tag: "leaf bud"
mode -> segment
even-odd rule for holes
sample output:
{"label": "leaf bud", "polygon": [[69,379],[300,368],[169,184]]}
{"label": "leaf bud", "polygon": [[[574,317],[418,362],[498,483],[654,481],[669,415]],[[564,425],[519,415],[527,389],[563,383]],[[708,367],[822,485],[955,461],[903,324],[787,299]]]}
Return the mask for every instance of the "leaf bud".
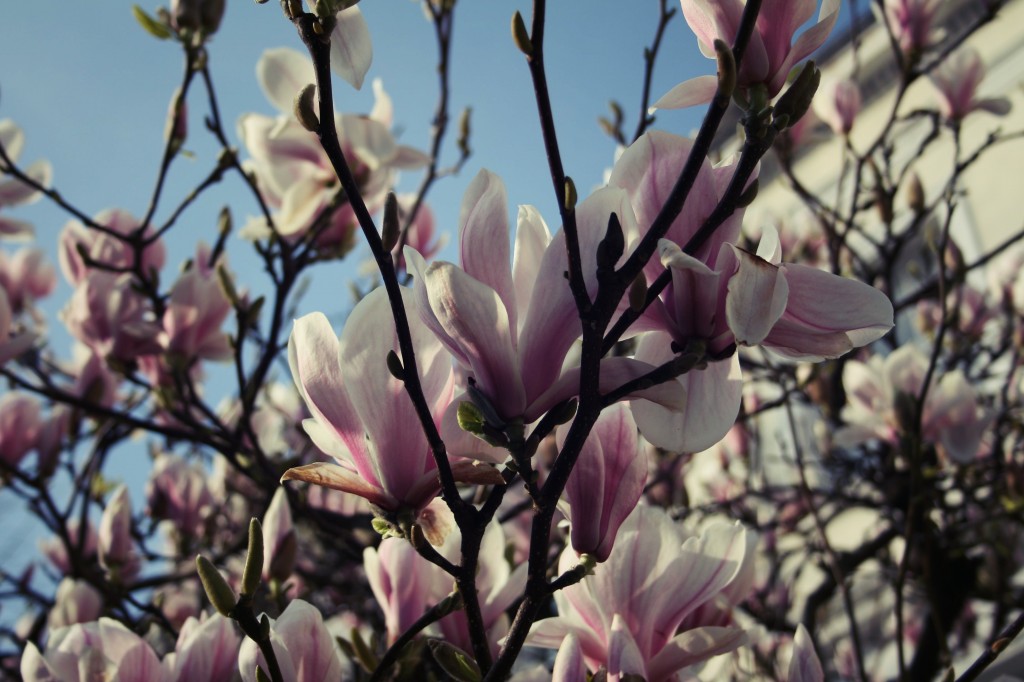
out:
{"label": "leaf bud", "polygon": [[728,97],[731,97],[736,88],[737,80],[737,68],[733,51],[729,45],[720,39],[715,39],[714,43],[714,47],[716,54],[718,69],[718,88],[720,93]]}
{"label": "leaf bud", "polygon": [[528,57],[532,57],[533,51],[532,42],[526,27],[521,13],[517,10],[512,17],[511,26],[513,41],[521,52]]}
{"label": "leaf bud", "polygon": [[648,287],[644,273],[641,270],[631,284],[628,293],[628,298],[630,309],[638,313],[642,311],[646,302]]}
{"label": "leaf bud", "polygon": [[563,201],[564,208],[567,210],[574,210],[578,199],[577,191],[574,183],[570,176],[566,176],[565,181]]}
{"label": "leaf bud", "polygon": [[214,607],[223,616],[230,617],[237,603],[237,599],[232,589],[224,578],[208,559],[201,555],[196,556],[196,566],[198,574],[207,596]]}
{"label": "leaf bud", "polygon": [[319,129],[319,120],[316,110],[314,99],[316,92],[316,86],[312,83],[306,85],[297,95],[294,102],[294,114],[299,123],[307,130],[316,133]]}
{"label": "leaf bud", "polygon": [[793,82],[777,101],[773,111],[773,119],[776,129],[780,130],[793,125],[800,120],[809,108],[820,83],[821,73],[816,67],[813,61],[807,61]]}
{"label": "leaf bud", "polygon": [[401,360],[393,349],[388,352],[386,360],[387,368],[393,377],[400,381],[405,381],[404,372],[404,367]]}
{"label": "leaf bud", "polygon": [[385,201],[381,233],[384,252],[392,252],[399,241],[401,231],[398,202],[395,193],[392,191],[387,194]]}
{"label": "leaf bud", "polygon": [[260,585],[264,559],[264,549],[262,528],[258,519],[254,516],[250,522],[248,534],[248,549],[241,582],[241,593],[243,597],[254,595]]}

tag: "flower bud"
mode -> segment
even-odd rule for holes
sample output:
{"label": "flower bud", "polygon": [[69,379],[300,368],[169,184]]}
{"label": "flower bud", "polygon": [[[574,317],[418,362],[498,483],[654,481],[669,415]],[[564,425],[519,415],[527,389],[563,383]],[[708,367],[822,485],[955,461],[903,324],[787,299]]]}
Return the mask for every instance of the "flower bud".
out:
{"label": "flower bud", "polygon": [[201,555],[197,555],[196,560],[197,571],[207,596],[216,610],[223,616],[230,617],[237,603],[237,599],[233,591],[224,578],[208,559]]}
{"label": "flower bud", "polygon": [[731,97],[736,88],[737,80],[737,68],[733,51],[731,47],[720,39],[715,39],[714,45],[718,66],[718,91],[728,97]]}
{"label": "flower bud", "polygon": [[314,133],[319,130],[319,119],[316,110],[316,105],[314,101],[316,94],[316,86],[311,83],[305,86],[296,96],[294,103],[294,113],[296,118],[303,128]]}
{"label": "flower bud", "polygon": [[382,224],[381,237],[384,251],[389,252],[393,251],[400,238],[401,232],[397,198],[394,192],[388,192],[385,201]]}
{"label": "flower bud", "polygon": [[512,18],[511,25],[511,31],[514,42],[520,51],[528,57],[532,57],[533,51],[532,42],[521,14],[517,9]]}
{"label": "flower bud", "polygon": [[259,587],[264,561],[264,548],[261,524],[257,518],[253,517],[250,522],[248,536],[248,548],[240,588],[242,597],[252,596]]}

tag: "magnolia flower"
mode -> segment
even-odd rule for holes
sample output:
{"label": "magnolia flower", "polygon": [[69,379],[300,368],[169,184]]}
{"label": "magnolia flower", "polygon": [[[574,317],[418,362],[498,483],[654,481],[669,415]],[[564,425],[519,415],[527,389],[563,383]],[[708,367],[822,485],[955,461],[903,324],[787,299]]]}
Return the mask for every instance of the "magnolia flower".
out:
{"label": "magnolia flower", "polygon": [[171,521],[182,537],[190,538],[201,536],[207,519],[214,507],[214,499],[207,481],[208,474],[199,462],[188,463],[180,455],[165,453],[155,459],[146,490],[148,513],[152,518]]}
{"label": "magnolia flower", "polygon": [[[136,253],[131,244],[115,235],[122,235],[126,238],[136,233],[140,226],[138,219],[126,211],[118,209],[112,209],[99,212],[92,220],[113,232],[113,234],[89,228],[77,221],[70,221],[59,235],[58,252],[60,266],[67,281],[74,286],[81,284],[94,270],[87,266],[83,254],[92,262],[100,263],[114,269],[121,270],[135,268]],[[162,240],[158,239],[149,243],[142,251],[140,266],[141,271],[148,276],[153,271],[159,272],[165,263],[166,251]],[[148,227],[142,234],[147,239],[153,236],[153,227]]]}
{"label": "magnolia flower", "polygon": [[166,656],[163,661],[163,666],[175,682],[224,682],[233,678],[237,663],[241,638],[230,619],[215,613],[201,622],[190,617],[181,628],[174,651]]}
{"label": "magnolia flower", "polygon": [[[302,480],[359,495],[385,511],[421,510],[440,492],[436,465],[412,403],[402,383],[390,374],[385,363],[389,349],[401,356],[386,293],[382,287],[371,292],[354,307],[339,339],[325,316],[315,312],[296,321],[289,343],[289,360],[293,377],[313,417],[302,422],[307,434],[321,450],[334,458],[337,463],[315,463],[288,470],[283,478]],[[412,293],[402,289],[424,395],[437,423],[451,399],[452,371],[448,357],[426,327],[418,321]]]}
{"label": "magnolia flower", "polygon": [[136,360],[141,356],[160,353],[159,335],[160,328],[155,321],[148,301],[133,288],[134,278],[129,274],[120,274],[92,269],[78,285],[60,316],[71,335],[89,347],[96,355],[107,360],[114,359],[124,362]]}
{"label": "magnolia flower", "polygon": [[[900,435],[914,426],[905,422],[904,401],[916,401],[921,394],[928,366],[928,358],[914,345],[904,345],[885,357],[874,356],[866,363],[851,361],[844,366],[843,384],[848,396],[848,405],[843,409],[842,416],[847,425],[834,434],[834,443],[841,447],[853,446],[874,439],[896,445],[900,442]],[[925,442],[933,444],[944,459],[962,464],[969,463],[978,453],[984,433],[994,416],[980,404],[980,396],[960,369],[944,372],[931,383],[925,396],[921,417],[921,435]]]}
{"label": "magnolia flower", "polygon": [[[97,550],[97,536],[93,525],[88,520],[83,533],[77,519],[70,519],[67,526],[67,536],[70,540],[75,554],[88,564],[95,563]],[[38,546],[41,553],[61,575],[68,575],[72,568],[65,544],[61,537],[55,536],[39,542]],[[82,542],[78,543],[81,536]]]}
{"label": "magnolia flower", "polygon": [[99,617],[102,611],[103,598],[100,592],[86,581],[65,577],[58,585],[55,596],[55,602],[48,615],[47,624],[51,632],[59,628],[79,623],[83,623],[95,620]]}
{"label": "magnolia flower", "polygon": [[172,288],[165,312],[162,319],[163,333],[160,340],[168,352],[190,361],[197,359],[226,360],[232,357],[233,352],[229,337],[220,327],[233,308],[224,291],[214,268],[209,262],[210,248],[202,243],[197,248],[196,256],[191,265],[179,278]]}
{"label": "magnolia flower", "polygon": [[974,110],[983,110],[1002,117],[1010,111],[1010,101],[1004,97],[977,99],[977,88],[986,73],[978,52],[972,47],[964,45],[949,55],[928,75],[939,96],[939,109],[943,117],[956,124]]}
{"label": "magnolia flower", "polygon": [[[685,405],[673,411],[650,401],[634,401],[633,413],[642,434],[654,445],[673,451],[697,452],[706,449],[725,436],[739,410],[743,383],[735,347],[761,345],[789,358],[809,361],[835,357],[882,337],[893,325],[892,304],[875,288],[802,265],[782,264],[778,236],[772,228],[766,228],[756,255],[730,243],[739,236],[739,211],[723,223],[693,256],[681,250],[721,199],[730,169],[725,167],[714,169],[706,161],[687,200],[687,207],[659,243],[660,264],[671,272],[672,282],[633,327],[634,332],[646,331],[637,344],[636,359],[656,366],[668,361],[697,341],[710,357],[730,356],[689,372],[670,382]],[[664,133],[649,133],[624,152],[612,173],[611,183],[628,189],[641,225],[651,225],[693,145],[689,140]],[[651,280],[662,271],[653,260],[645,271]]]}
{"label": "magnolia flower", "polygon": [[[563,273],[567,268],[563,233],[552,238],[538,212],[530,206],[520,209],[514,252],[510,260],[507,198],[501,179],[487,171],[481,171],[466,190],[460,215],[459,246],[461,267],[441,260],[428,265],[417,251],[407,248],[405,253],[414,284],[420,318],[459,364],[470,385],[496,419],[534,421],[552,407],[579,392],[579,367],[563,371],[563,363],[571,346],[581,334],[576,306]],[[635,220],[624,191],[604,188],[587,198],[576,209],[584,276],[591,297],[597,292],[596,251],[613,212],[618,216],[627,235],[635,232]],[[601,390],[608,391],[653,369],[650,365],[617,356],[601,362]],[[657,386],[643,395],[673,404],[671,396]],[[459,455],[491,457],[485,453],[457,451]],[[455,421],[450,414],[445,424]]]}
{"label": "magnolia flower", "polygon": [[849,133],[860,110],[862,101],[860,90],[856,82],[850,79],[822,79],[822,82],[813,100],[813,107],[819,117],[838,135],[845,135]]}
{"label": "magnolia flower", "polygon": [[164,667],[149,644],[122,624],[109,618],[102,618],[98,621],[73,625],[51,633],[43,653],[31,641],[27,643],[20,665],[20,673],[25,682],[91,682],[95,680],[116,680],[120,682],[176,682]]}
{"label": "magnolia flower", "polygon": [[13,321],[14,314],[5,290],[0,286],[0,366],[31,348],[37,338],[36,334],[29,332],[15,333]]}
{"label": "magnolia flower", "polygon": [[[325,626],[319,610],[307,602],[297,599],[290,602],[279,618],[270,620],[271,626],[270,638],[282,675],[284,682],[319,682],[342,679],[343,665],[340,652],[333,638]],[[254,640],[247,638],[242,642],[238,655],[238,670],[244,682],[255,682],[257,664],[267,673],[268,668],[263,656]]]}
{"label": "magnolia flower", "polygon": [[[571,633],[578,637],[586,665],[592,671],[604,665],[610,677],[632,674],[651,680],[678,680],[677,672],[745,644],[748,638],[742,627],[693,624],[680,631],[680,624],[698,608],[713,599],[741,575],[753,558],[751,539],[741,525],[711,525],[700,536],[689,536],[663,509],[638,505],[620,529],[618,539],[609,559],[581,582],[554,593],[559,616],[534,623],[527,641],[533,645],[557,649]],[[559,567],[562,572],[575,565],[575,553],[568,549],[562,553]]]}
{"label": "magnolia flower", "polygon": [[[793,42],[794,33],[811,18],[818,0],[765,0],[758,15],[756,25],[740,64],[737,75],[737,90],[744,94],[755,88],[764,88],[768,99],[775,97],[782,89],[791,70],[824,42],[838,18],[840,0],[823,0],[817,23],[805,31]],[[730,46],[736,37],[746,0],[681,0],[684,17],[697,38],[703,55],[715,58],[714,41],[720,39]],[[677,85],[656,102],[652,109],[677,109],[710,102],[717,88],[717,76],[700,76]]]}
{"label": "magnolia flower", "polygon": [[[239,133],[251,156],[245,167],[256,174],[261,193],[274,212],[274,223],[279,235],[290,240],[299,239],[313,227],[321,214],[330,209],[334,211],[329,222],[320,228],[316,242],[324,248],[348,249],[356,222],[349,204],[332,208],[339,188],[335,171],[315,134],[302,127],[293,115],[294,98],[302,88],[315,81],[312,62],[298,51],[280,48],[265,52],[257,65],[257,76],[264,93],[281,114],[275,118],[254,114],[243,115],[238,122]],[[385,194],[393,183],[395,170],[423,167],[430,159],[418,150],[398,144],[390,131],[392,120],[392,103],[379,80],[374,82],[376,104],[368,116],[349,114],[335,116],[339,139],[352,173],[359,185],[361,195],[372,212],[382,205]],[[270,227],[262,217],[250,221],[243,231],[250,238],[270,237]]]}
{"label": "magnolia flower", "polygon": [[[605,561],[612,550],[619,528],[635,507],[643,491],[647,473],[647,459],[645,451],[641,449],[635,423],[628,408],[620,403],[605,409],[589,434],[565,487],[564,496],[565,514],[570,524],[570,543],[575,552],[590,554],[599,562]],[[557,433],[559,448],[563,445],[568,428],[563,426]]]}
{"label": "magnolia flower", "polygon": [[[931,28],[936,12],[940,5],[939,0],[884,0],[884,16],[894,37],[904,54],[913,55],[927,48],[931,41]],[[875,3],[871,6],[875,10]]]}
{"label": "magnolia flower", "polygon": [[24,457],[31,451],[36,448],[42,424],[40,405],[32,395],[18,391],[12,391],[0,396],[0,462],[7,467],[16,468]]}
{"label": "magnolia flower", "polygon": [[45,253],[39,248],[26,248],[17,250],[11,257],[7,252],[0,252],[0,288],[5,290],[13,313],[17,314],[32,307],[33,302],[50,294],[56,286],[56,273],[52,265],[46,261]]}
{"label": "magnolia flower", "polygon": [[281,486],[275,493],[263,519],[262,526],[263,542],[265,557],[263,565],[263,581],[273,580],[285,581],[291,574],[295,564],[296,539],[290,507],[285,489]]}
{"label": "magnolia flower", "polygon": [[787,673],[787,682],[824,682],[824,674],[821,663],[815,651],[813,642],[804,624],[799,624],[794,637],[790,662]]}
{"label": "magnolia flower", "polygon": [[[0,159],[0,211],[9,206],[15,206],[30,203],[38,199],[39,193],[36,189],[16,179],[3,179],[7,173],[4,162]],[[20,128],[7,118],[0,121],[0,147],[11,162],[15,163],[20,155],[24,145],[24,136]],[[10,218],[0,215],[0,238],[15,238],[22,239],[31,237],[34,231],[32,225],[26,222]],[[25,174],[40,186],[47,186],[51,183],[52,169],[48,161],[38,160],[25,169]]]}
{"label": "magnolia flower", "polygon": [[139,570],[139,558],[136,552],[131,531],[132,522],[131,505],[126,485],[122,484],[114,492],[109,499],[101,517],[98,533],[97,544],[99,561],[100,565],[123,580],[131,580]]}

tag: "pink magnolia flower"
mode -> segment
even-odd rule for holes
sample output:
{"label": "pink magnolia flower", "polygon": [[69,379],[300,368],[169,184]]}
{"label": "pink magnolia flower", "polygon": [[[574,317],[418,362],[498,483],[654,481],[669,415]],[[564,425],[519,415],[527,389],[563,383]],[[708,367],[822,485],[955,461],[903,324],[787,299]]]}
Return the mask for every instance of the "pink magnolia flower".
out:
{"label": "pink magnolia flower", "polygon": [[237,664],[241,639],[230,619],[215,613],[201,622],[193,618],[189,618],[180,630],[175,650],[164,658],[163,666],[174,682],[222,682],[233,679]]}
{"label": "pink magnolia flower", "polygon": [[291,575],[295,561],[296,539],[291,512],[286,492],[283,487],[276,491],[262,521],[262,527],[264,551],[263,580],[268,581],[272,579],[284,581]]}
{"label": "pink magnolia flower", "polygon": [[[764,88],[768,99],[775,97],[782,89],[791,70],[823,43],[834,26],[839,14],[839,0],[823,0],[817,23],[802,33],[794,44],[793,37],[797,29],[811,19],[818,0],[766,0],[761,7],[755,28],[737,73],[737,90],[744,94],[754,88]],[[745,0],[680,0],[684,16],[697,37],[702,53],[708,57],[715,58],[714,41],[720,39],[730,46],[735,39],[745,5]],[[676,109],[709,102],[716,91],[717,76],[700,76],[677,85],[656,102],[651,109]]]}
{"label": "pink magnolia flower", "polygon": [[[395,511],[402,509],[421,510],[440,492],[435,463],[413,405],[402,384],[390,374],[385,364],[388,351],[400,352],[385,289],[375,289],[355,306],[339,339],[325,316],[315,312],[296,321],[289,343],[289,359],[293,377],[313,417],[302,424],[313,442],[338,463],[313,463],[287,471],[284,478],[302,480],[359,495],[384,510]],[[412,293],[403,290],[423,391],[437,423],[451,399],[452,368],[439,343],[418,320]]]}
{"label": "pink magnolia flower", "polygon": [[34,332],[16,332],[14,322],[14,314],[5,290],[0,286],[0,366],[12,359],[17,357],[32,347],[38,337]]}
{"label": "pink magnolia flower", "polygon": [[147,642],[117,621],[103,617],[99,621],[73,625],[51,633],[43,653],[31,642],[28,643],[21,659],[20,672],[25,682],[89,682],[100,679],[116,680],[120,682],[176,682],[164,668],[156,654]]}
{"label": "pink magnolia flower", "polygon": [[[738,525],[712,525],[700,536],[689,536],[663,509],[639,505],[620,529],[618,540],[607,562],[597,567],[594,574],[554,595],[559,616],[534,623],[527,643],[557,649],[570,634],[578,636],[587,667],[593,671],[604,665],[610,677],[631,674],[658,681],[682,679],[677,673],[688,667],[733,650],[747,642],[746,632],[741,627],[695,624],[679,630],[685,619],[702,605],[713,599],[739,577],[754,558],[747,531]],[[575,565],[575,553],[568,549],[562,553],[559,567],[562,572]]]}
{"label": "pink magnolia flower", "polygon": [[[649,401],[634,401],[633,413],[642,434],[654,445],[673,451],[702,452],[726,435],[739,410],[743,384],[738,357],[730,350],[739,345],[761,345],[791,359],[814,360],[837,356],[882,337],[893,325],[892,304],[875,288],[806,266],[782,264],[778,235],[768,227],[755,255],[731,243],[738,236],[740,216],[734,213],[693,256],[681,250],[722,197],[729,167],[712,168],[707,162],[697,179],[684,211],[659,243],[660,263],[672,273],[672,282],[633,328],[635,332],[646,331],[637,344],[636,358],[654,366],[670,360],[694,341],[702,343],[711,356],[728,354],[729,358],[711,363],[669,382],[685,402],[683,409],[671,410]],[[692,147],[690,140],[658,132],[647,134],[623,153],[611,175],[611,184],[627,188],[641,225],[651,225]],[[653,260],[645,271],[651,280],[662,271]]]}
{"label": "pink magnolia flower", "polygon": [[[932,37],[932,25],[936,12],[940,5],[939,0],[884,0],[884,16],[894,37],[902,50],[905,54],[912,55],[920,52],[930,45]],[[872,4],[873,10],[876,5]]]}
{"label": "pink magnolia flower", "polygon": [[156,458],[146,488],[148,513],[153,519],[169,520],[184,538],[201,537],[207,518],[214,508],[214,499],[208,484],[208,473],[199,462],[189,463],[179,455],[164,453]]}
{"label": "pink magnolia flower", "polygon": [[1010,101],[1004,97],[977,99],[977,90],[985,74],[984,66],[978,53],[973,47],[964,45],[946,57],[929,75],[931,81],[938,93],[940,114],[948,120],[957,123],[973,111],[982,110],[1001,116],[1006,115],[1010,109]]}
{"label": "pink magnolia flower", "polygon": [[98,533],[97,543],[99,564],[122,580],[131,580],[139,570],[139,559],[131,532],[132,523],[131,508],[127,487],[122,484],[114,492],[109,499],[101,517]]}
{"label": "pink magnolia flower", "polygon": [[[487,171],[481,171],[466,190],[460,215],[459,244],[461,267],[441,260],[428,265],[419,253],[407,248],[406,257],[415,279],[414,287],[420,318],[458,362],[466,380],[488,401],[498,419],[531,422],[563,400],[575,395],[579,386],[579,368],[561,371],[567,352],[581,333],[576,307],[564,275],[567,268],[563,233],[551,238],[546,226],[534,208],[521,209],[511,266],[506,191],[499,177]],[[596,251],[612,213],[618,215],[626,235],[635,232],[635,220],[624,191],[605,188],[581,202],[576,211],[585,280],[591,296],[597,294]],[[626,357],[607,358],[601,365],[601,390],[609,390],[654,368]],[[658,387],[643,395],[673,404],[671,396]],[[454,416],[448,416],[445,424],[454,423]],[[472,456],[484,454],[459,452]]]}
{"label": "pink magnolia flower", "polygon": [[179,278],[172,288],[162,323],[164,335],[160,338],[167,352],[189,360],[200,359],[223,360],[231,358],[233,353],[228,335],[220,329],[233,307],[225,294],[215,270],[209,263],[210,248],[202,242],[197,248],[196,256],[192,264]]}
{"label": "pink magnolia flower", "polygon": [[6,467],[16,468],[24,457],[36,447],[43,423],[39,403],[32,395],[18,391],[12,391],[0,396],[0,459]]}
{"label": "pink magnolia flower", "polygon": [[[645,451],[641,449],[635,422],[628,408],[620,402],[604,410],[587,438],[576,465],[571,473],[564,491],[565,511],[570,524],[570,544],[577,553],[591,555],[599,562],[605,561],[612,550],[619,528],[635,507],[643,491],[647,475],[647,459]],[[559,448],[563,445],[567,427],[558,430]]]}
{"label": "pink magnolia flower", "polygon": [[[0,211],[9,206],[15,206],[30,203],[38,199],[39,195],[38,191],[16,179],[3,179],[7,173],[2,162],[0,162]],[[24,145],[24,134],[10,119],[2,119],[0,123],[0,146],[11,161],[16,163]],[[34,231],[30,223],[0,215],[0,237],[5,238],[25,239],[31,237]],[[51,183],[52,169],[48,161],[38,160],[25,169],[25,173],[39,185],[47,186]]]}
{"label": "pink magnolia flower", "polygon": [[149,302],[133,288],[134,278],[129,274],[118,274],[92,269],[79,283],[60,316],[72,336],[91,348],[94,353],[105,360],[115,359],[122,362],[133,361],[144,355],[160,353],[159,336],[160,328],[154,319]]}
{"label": "pink magnolia flower", "polygon": [[[91,522],[87,522],[84,533],[80,532],[80,525],[77,519],[71,519],[67,527],[67,535],[70,539],[77,555],[88,564],[95,564],[97,551],[97,537],[96,532]],[[65,544],[59,536],[55,536],[38,543],[41,554],[46,557],[54,568],[62,575],[68,575],[71,571],[71,562]],[[81,535],[81,543],[78,541]]]}
{"label": "pink magnolia flower", "polygon": [[7,252],[0,252],[0,286],[5,290],[13,313],[17,314],[32,308],[33,302],[50,294],[56,286],[56,273],[52,265],[46,261],[45,253],[39,248],[25,248],[17,251],[10,257]]}
{"label": "pink magnolia flower", "polygon": [[[77,221],[70,221],[59,236],[59,262],[66,280],[75,287],[81,284],[93,270],[87,267],[81,252],[86,254],[89,260],[118,269],[134,268],[136,260],[135,250],[125,241],[112,234],[90,229]],[[108,228],[117,234],[128,237],[140,228],[139,220],[126,211],[110,208],[95,215],[93,221]],[[156,240],[142,250],[141,269],[143,273],[161,270],[167,256],[162,240]],[[149,238],[153,233],[152,227],[147,227],[143,234]]]}
{"label": "pink magnolia flower", "polygon": [[103,597],[94,587],[84,580],[77,580],[70,577],[64,577],[58,585],[55,596],[55,602],[48,615],[47,623],[51,632],[59,628],[79,623],[83,623],[96,620],[102,612]]}
{"label": "pink magnolia flower", "polygon": [[[257,74],[262,90],[282,115],[273,118],[257,114],[245,114],[238,122],[239,133],[252,158],[245,164],[257,177],[261,193],[275,213],[274,220],[279,236],[296,241],[314,227],[321,214],[333,205],[339,186],[333,168],[315,135],[301,126],[294,117],[293,104],[296,94],[308,84],[315,82],[312,62],[296,50],[281,48],[265,52],[257,66]],[[364,200],[371,211],[381,208],[386,193],[393,183],[396,170],[422,167],[430,159],[420,151],[398,144],[391,132],[391,101],[378,80],[374,86],[377,101],[369,116],[347,114],[334,116],[340,141]],[[342,250],[349,249],[356,219],[347,203],[333,212],[329,223],[321,227],[316,241],[321,247]],[[256,239],[270,237],[269,227],[263,218],[255,218],[243,229],[246,236]]]}
{"label": "pink magnolia flower", "polygon": [[855,120],[860,111],[862,100],[860,90],[856,82],[850,79],[823,79],[821,84],[813,100],[813,107],[820,118],[838,135],[847,135],[851,130]]}
{"label": "pink magnolia flower", "polygon": [[[415,219],[410,225],[406,235],[405,245],[414,249],[426,259],[430,259],[444,247],[447,241],[447,235],[443,234],[438,237],[436,233],[435,219],[434,214],[429,205],[424,202],[420,206]],[[415,195],[411,194],[401,194],[397,198],[403,216],[408,215],[414,206]],[[397,244],[392,254],[398,269],[402,270],[406,269],[404,251],[400,253]]]}
{"label": "pink magnolia flower", "polygon": [[[901,422],[900,400],[918,400],[928,368],[928,358],[914,345],[904,345],[885,357],[874,356],[866,363],[851,361],[844,366],[843,381],[849,401],[841,415],[848,424],[835,434],[834,443],[841,447],[852,446],[875,439],[895,445],[910,426]],[[932,382],[925,397],[921,418],[921,435],[926,442],[933,444],[945,461],[967,464],[978,455],[983,436],[994,415],[981,406],[979,394],[960,370],[944,372]]]}
{"label": "pink magnolia flower", "polygon": [[[339,649],[325,626],[320,611],[307,602],[298,599],[291,601],[279,618],[271,621],[271,642],[285,682],[319,682],[342,679],[343,665]],[[238,670],[244,682],[255,682],[257,665],[268,671],[264,657],[253,640],[247,638],[242,642],[238,655]]]}
{"label": "pink magnolia flower", "polygon": [[824,682],[824,672],[820,661],[815,651],[813,643],[807,630],[801,623],[797,628],[794,638],[790,662],[787,673],[787,682]]}

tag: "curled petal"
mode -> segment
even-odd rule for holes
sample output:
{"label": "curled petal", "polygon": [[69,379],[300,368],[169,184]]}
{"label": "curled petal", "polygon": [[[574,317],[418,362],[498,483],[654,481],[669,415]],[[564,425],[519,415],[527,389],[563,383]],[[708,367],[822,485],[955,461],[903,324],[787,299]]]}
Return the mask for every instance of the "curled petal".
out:
{"label": "curled petal", "polygon": [[359,7],[353,6],[339,12],[336,16],[337,22],[331,37],[331,55],[330,62],[333,71],[356,89],[360,89],[372,61],[372,45],[369,31]]}
{"label": "curled petal", "polygon": [[716,76],[705,75],[696,77],[678,84],[670,90],[649,107],[648,112],[652,113],[659,109],[681,109],[708,103],[713,99],[718,87],[718,80]]}

